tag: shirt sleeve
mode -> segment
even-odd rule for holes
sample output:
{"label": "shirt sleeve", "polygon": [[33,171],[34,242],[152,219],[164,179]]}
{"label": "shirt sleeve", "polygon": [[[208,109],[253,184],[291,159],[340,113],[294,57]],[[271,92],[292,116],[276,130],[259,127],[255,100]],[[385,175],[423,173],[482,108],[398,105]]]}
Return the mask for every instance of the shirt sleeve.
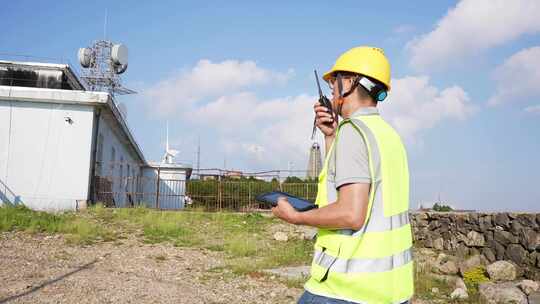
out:
{"label": "shirt sleeve", "polygon": [[356,183],[371,183],[371,177],[368,160],[368,153],[365,141],[363,137],[354,127],[350,122],[341,127],[339,138],[336,144],[335,153],[335,162],[336,166],[335,179],[335,185],[336,189],[345,184]]}

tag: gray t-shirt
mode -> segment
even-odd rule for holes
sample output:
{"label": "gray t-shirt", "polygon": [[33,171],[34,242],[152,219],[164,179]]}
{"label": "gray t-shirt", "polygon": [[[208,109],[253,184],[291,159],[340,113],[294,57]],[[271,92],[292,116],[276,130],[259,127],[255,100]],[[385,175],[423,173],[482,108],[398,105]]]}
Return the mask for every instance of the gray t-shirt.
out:
{"label": "gray t-shirt", "polygon": [[[364,138],[354,127],[350,122],[341,127],[339,137],[332,151],[330,151],[330,156],[328,166],[328,176],[327,183],[328,202],[333,204],[337,199],[337,191],[340,186],[352,183],[371,183],[371,176],[369,168],[368,155],[367,147]],[[358,110],[350,116],[353,117],[364,115],[378,115],[378,110],[374,107],[366,107]],[[378,168],[379,164],[374,162],[374,168]],[[378,161],[377,157],[374,161]]]}

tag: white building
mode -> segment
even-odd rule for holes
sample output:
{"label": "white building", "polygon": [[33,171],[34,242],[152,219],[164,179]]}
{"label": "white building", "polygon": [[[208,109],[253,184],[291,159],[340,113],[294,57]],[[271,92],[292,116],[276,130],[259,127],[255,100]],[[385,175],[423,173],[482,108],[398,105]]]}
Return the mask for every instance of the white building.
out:
{"label": "white building", "polygon": [[[65,210],[76,209],[90,202],[105,201],[119,207],[144,203],[155,206],[154,201],[147,199],[156,194],[160,181],[156,181],[151,189],[151,178],[156,171],[155,166],[147,162],[112,97],[109,93],[87,91],[68,65],[0,61],[0,202],[13,204],[22,203],[35,210]],[[191,173],[191,167],[183,165],[172,170],[180,172],[175,176],[183,179],[184,187],[177,197],[179,201],[171,206],[183,207],[185,184]]]}
{"label": "white building", "polygon": [[[142,188],[145,189],[142,201],[149,206],[164,209],[181,209],[185,208],[186,179],[187,181],[189,179],[192,169],[191,167],[181,164],[174,164],[149,162],[148,166],[144,168],[143,173],[144,176],[142,184]],[[159,193],[157,186],[159,183]]]}

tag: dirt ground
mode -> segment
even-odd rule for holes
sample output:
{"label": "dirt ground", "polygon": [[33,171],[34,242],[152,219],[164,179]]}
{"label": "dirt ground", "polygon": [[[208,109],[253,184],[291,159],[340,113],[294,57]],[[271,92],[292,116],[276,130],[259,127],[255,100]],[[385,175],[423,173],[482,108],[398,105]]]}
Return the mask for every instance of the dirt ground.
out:
{"label": "dirt ground", "polygon": [[224,259],[221,253],[200,249],[180,248],[165,244],[145,244],[134,238],[129,238],[114,242],[100,243],[91,246],[67,245],[61,235],[32,235],[21,232],[0,233],[0,303],[237,303],[295,303],[303,290],[296,288],[291,288],[274,277],[262,276],[236,276],[224,267]]}

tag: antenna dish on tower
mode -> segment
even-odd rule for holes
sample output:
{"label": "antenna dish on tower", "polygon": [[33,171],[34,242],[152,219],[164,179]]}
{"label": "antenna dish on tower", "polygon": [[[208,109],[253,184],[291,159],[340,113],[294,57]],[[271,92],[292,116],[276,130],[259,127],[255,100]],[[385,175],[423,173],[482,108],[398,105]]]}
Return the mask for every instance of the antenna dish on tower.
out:
{"label": "antenna dish on tower", "polygon": [[87,68],[90,66],[92,57],[91,50],[88,48],[80,48],[78,52],[78,56],[79,62],[80,63],[82,67]]}
{"label": "antenna dish on tower", "polygon": [[116,44],[112,46],[111,55],[111,57],[113,61],[116,65],[127,65],[128,61],[128,51],[127,47],[122,44]]}
{"label": "antenna dish on tower", "polygon": [[96,91],[108,91],[111,95],[118,94],[132,94],[136,92],[122,86],[119,74],[123,73],[127,70],[128,64],[128,50],[126,46],[122,44],[114,44],[110,41],[106,40],[97,40],[91,47],[79,49],[78,56],[80,64],[84,68],[82,78],[89,90]]}
{"label": "antenna dish on tower", "polygon": [[127,70],[128,65],[127,63],[123,65],[114,65],[114,69],[116,74],[121,74]]}

